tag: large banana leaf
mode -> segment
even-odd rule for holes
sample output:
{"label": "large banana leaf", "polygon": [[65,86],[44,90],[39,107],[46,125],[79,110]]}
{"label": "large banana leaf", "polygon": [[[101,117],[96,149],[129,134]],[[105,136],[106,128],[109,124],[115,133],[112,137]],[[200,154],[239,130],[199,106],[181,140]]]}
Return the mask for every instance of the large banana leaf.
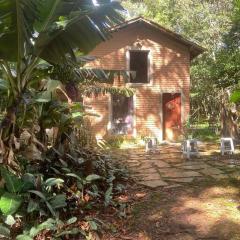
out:
{"label": "large banana leaf", "polygon": [[107,3],[97,7],[92,4],[92,1],[79,1],[73,0],[61,5],[58,10],[62,17],[56,22],[48,24],[48,31],[41,32],[36,42],[36,48],[37,54],[40,54],[42,58],[50,62],[56,63],[57,62],[62,62],[68,58],[75,58],[74,50],[78,49],[81,55],[87,53],[100,42],[104,40],[108,37],[108,31],[111,26],[120,22],[121,18],[118,12],[116,11],[121,9],[119,4],[110,1],[104,1]]}
{"label": "large banana leaf", "polygon": [[88,97],[93,95],[98,96],[96,95],[106,94],[111,93],[109,94],[118,95],[123,95],[127,97],[133,96],[134,94],[134,89],[123,87],[115,87],[110,85],[106,85],[97,83],[86,86],[81,86],[83,93],[83,95],[88,96]]}
{"label": "large banana leaf", "polygon": [[111,0],[97,1],[99,5],[94,5],[91,0],[0,0],[0,59],[4,59],[9,61],[20,61],[24,59],[26,66],[33,56],[38,56],[52,63],[58,63],[70,58],[75,59],[74,51],[78,49],[81,55],[88,52],[100,42],[108,37],[110,27],[122,21],[122,18],[118,11],[122,9],[119,3],[113,2]]}
{"label": "large banana leaf", "polygon": [[[24,109],[28,104],[29,100],[23,96],[29,95],[31,88],[35,89],[42,78],[39,71],[35,71],[43,59],[51,65],[61,64],[67,61],[75,62],[78,57],[82,58],[100,42],[108,38],[111,27],[122,22],[123,19],[120,13],[123,9],[119,3],[115,1],[109,0],[93,0],[0,0],[0,65],[1,71],[8,83],[8,100],[6,109],[8,109],[7,115],[14,119],[24,103]],[[15,128],[11,128],[13,122],[7,121],[7,118],[2,120],[7,123],[4,129],[0,127],[3,131],[2,136],[7,139]],[[46,96],[43,97],[41,101],[46,101]]]}

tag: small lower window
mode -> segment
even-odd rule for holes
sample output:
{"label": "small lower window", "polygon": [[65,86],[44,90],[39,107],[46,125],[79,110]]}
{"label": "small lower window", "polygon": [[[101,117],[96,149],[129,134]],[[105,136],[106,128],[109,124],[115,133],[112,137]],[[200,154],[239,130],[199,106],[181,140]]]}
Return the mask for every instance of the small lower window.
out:
{"label": "small lower window", "polygon": [[127,97],[119,95],[113,95],[112,98],[112,133],[115,134],[132,134],[133,130],[133,97]]}

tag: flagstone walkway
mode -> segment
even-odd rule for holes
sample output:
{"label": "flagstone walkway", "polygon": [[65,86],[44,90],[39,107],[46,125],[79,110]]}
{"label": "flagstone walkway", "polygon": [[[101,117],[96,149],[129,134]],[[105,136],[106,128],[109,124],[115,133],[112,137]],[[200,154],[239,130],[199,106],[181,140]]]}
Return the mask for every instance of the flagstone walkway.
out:
{"label": "flagstone walkway", "polygon": [[125,153],[126,155],[125,162],[130,172],[138,183],[152,188],[159,187],[171,188],[181,186],[184,184],[193,182],[195,180],[202,180],[208,178],[217,180],[220,179],[232,177],[240,178],[240,160],[239,155],[231,155],[221,156],[219,152],[219,145],[201,144],[200,153],[200,158],[195,158],[188,160],[182,157],[180,144],[175,144],[173,145],[160,145],[158,149],[155,153],[145,153],[145,149],[128,149]]}

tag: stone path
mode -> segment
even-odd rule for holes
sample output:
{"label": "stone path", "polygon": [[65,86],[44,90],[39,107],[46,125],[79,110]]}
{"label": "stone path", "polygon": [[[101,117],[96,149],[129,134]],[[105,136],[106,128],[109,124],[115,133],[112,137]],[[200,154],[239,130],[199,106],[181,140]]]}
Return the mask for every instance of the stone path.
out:
{"label": "stone path", "polygon": [[152,188],[159,187],[178,187],[184,184],[193,182],[195,180],[200,180],[208,178],[211,178],[216,180],[231,177],[240,177],[240,160],[239,155],[235,155],[221,156],[218,152],[218,145],[202,146],[201,151],[200,158],[196,158],[189,160],[182,157],[180,145],[175,145],[165,145],[159,146],[158,150],[154,153],[148,154],[145,153],[144,149],[131,149],[125,150],[126,164],[128,168],[138,183]]}

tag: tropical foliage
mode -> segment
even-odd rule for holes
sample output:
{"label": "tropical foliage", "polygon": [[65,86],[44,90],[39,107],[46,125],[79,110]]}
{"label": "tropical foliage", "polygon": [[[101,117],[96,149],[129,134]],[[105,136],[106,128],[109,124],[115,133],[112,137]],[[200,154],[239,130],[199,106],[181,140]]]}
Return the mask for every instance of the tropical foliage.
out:
{"label": "tropical foliage", "polygon": [[94,218],[94,214],[101,208],[118,209],[118,204],[115,200],[116,196],[123,191],[126,178],[126,172],[111,163],[111,156],[104,150],[104,142],[97,143],[92,133],[90,124],[85,117],[87,113],[82,102],[83,96],[88,95],[107,94],[105,93],[132,95],[132,89],[111,87],[115,74],[125,75],[127,73],[84,68],[85,63],[94,59],[86,56],[98,43],[110,38],[110,28],[123,21],[122,13],[123,9],[119,3],[109,0],[86,1],[80,0],[22,0],[18,1],[2,0],[0,5],[0,160],[3,164],[0,168],[1,179],[0,188],[0,237],[7,239],[33,239],[39,236],[61,239],[72,235],[89,239],[105,224],[99,220]]}
{"label": "tropical foliage", "polygon": [[[13,1],[5,0],[0,2],[0,33],[0,65],[3,76],[5,89],[7,85],[8,94],[5,117],[3,119],[1,125],[1,137],[2,141],[1,145],[9,146],[11,151],[13,139],[18,126],[16,122],[18,112],[28,112],[26,108],[32,100],[32,96],[47,95],[57,87],[57,82],[46,83],[47,93],[42,91],[46,89],[41,87],[41,80],[44,78],[50,79],[46,75],[48,69],[43,65],[50,64],[54,67],[68,62],[77,62],[77,58],[84,61],[84,55],[88,53],[95,45],[109,37],[109,28],[123,20],[119,11],[124,9],[117,3],[109,1],[100,1],[99,4],[95,4],[91,1],[64,1],[54,0],[46,1],[42,0],[36,1],[31,0]],[[41,102],[46,102],[46,98],[41,98],[34,101]],[[3,157],[6,161],[6,155],[9,155],[9,150],[6,150]],[[69,88],[68,84],[65,88]],[[23,119],[22,124],[25,124]]]}
{"label": "tropical foliage", "polygon": [[[106,155],[102,156],[92,150],[82,149],[72,146],[71,155],[60,152],[55,149],[47,153],[46,161],[35,161],[34,165],[23,157],[21,158],[24,174],[16,177],[16,173],[11,172],[4,167],[1,167],[1,175],[6,181],[1,190],[0,209],[2,213],[1,220],[0,235],[8,239],[32,239],[44,230],[49,232],[54,239],[61,239],[60,236],[71,235],[75,235],[88,236],[92,231],[96,231],[102,226],[102,222],[94,218],[95,211],[101,208],[111,208],[117,206],[118,202],[115,200],[115,196],[124,190],[124,185],[127,175],[124,171],[111,165],[110,156]],[[51,222],[50,226],[40,222],[48,218],[47,223]],[[85,217],[88,212],[92,212],[92,218]],[[79,224],[87,224],[88,227],[84,228]],[[59,219],[72,219],[64,222]],[[14,231],[10,232],[9,227],[13,227]],[[20,232],[19,236],[15,236]]]}

